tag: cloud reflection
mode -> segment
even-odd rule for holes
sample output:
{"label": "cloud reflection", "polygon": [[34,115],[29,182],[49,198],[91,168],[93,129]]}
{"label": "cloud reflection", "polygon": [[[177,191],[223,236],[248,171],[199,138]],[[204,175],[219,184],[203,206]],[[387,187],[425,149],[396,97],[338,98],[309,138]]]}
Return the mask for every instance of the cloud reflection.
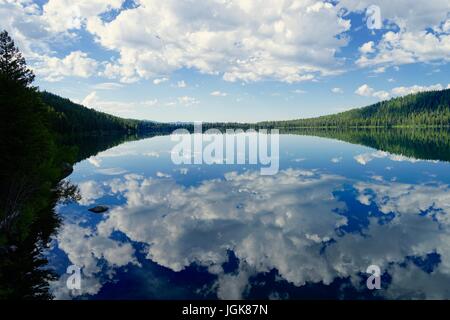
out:
{"label": "cloud reflection", "polygon": [[[65,251],[72,262],[81,264],[90,276],[100,272],[98,265],[100,260],[105,260],[111,269],[129,264],[138,264],[132,245],[111,239],[114,232],[121,232],[134,242],[145,244],[146,258],[177,273],[194,263],[208,268],[210,273],[217,275],[217,294],[219,298],[244,298],[251,276],[276,269],[281,277],[296,286],[312,283],[330,284],[334,279],[348,277],[356,287],[361,286],[362,275],[369,264],[377,264],[392,275],[390,286],[378,293],[391,298],[414,297],[437,298],[450,297],[447,287],[442,283],[450,283],[450,237],[448,231],[450,204],[450,191],[447,185],[413,185],[374,180],[369,183],[352,181],[339,176],[312,170],[287,169],[274,176],[261,176],[257,172],[229,173],[222,179],[205,180],[200,185],[187,187],[179,184],[169,176],[152,178],[131,174],[104,182],[104,192],[119,195],[125,199],[124,203],[112,209],[94,230],[68,225],[58,235],[59,247]],[[356,191],[356,200],[382,214],[394,213],[394,218],[385,225],[369,213],[369,222],[363,233],[343,233],[340,228],[348,223],[345,213],[350,210],[346,202],[334,194],[350,183]],[[413,263],[407,257],[423,257],[433,252],[441,256],[440,264],[429,274]],[[238,270],[231,274],[225,272],[222,265],[227,261],[231,249],[239,260]]]}

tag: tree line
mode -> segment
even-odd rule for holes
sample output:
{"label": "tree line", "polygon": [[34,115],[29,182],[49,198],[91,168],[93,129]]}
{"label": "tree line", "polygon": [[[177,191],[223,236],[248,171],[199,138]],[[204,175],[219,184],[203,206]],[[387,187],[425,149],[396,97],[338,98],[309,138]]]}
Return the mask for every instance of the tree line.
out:
{"label": "tree line", "polygon": [[268,121],[258,123],[258,126],[267,127],[289,128],[314,127],[342,128],[351,127],[446,127],[450,126],[450,89],[445,90],[422,92],[379,102],[364,108],[354,109],[336,114],[305,119],[282,121]]}

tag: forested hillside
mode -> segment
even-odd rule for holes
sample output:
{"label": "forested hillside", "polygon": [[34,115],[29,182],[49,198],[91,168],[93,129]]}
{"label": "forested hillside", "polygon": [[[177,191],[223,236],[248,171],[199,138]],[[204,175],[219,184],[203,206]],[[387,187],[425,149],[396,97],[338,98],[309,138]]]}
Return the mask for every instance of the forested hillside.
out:
{"label": "forested hillside", "polygon": [[135,120],[125,119],[117,117],[85,107],[79,104],[77,104],[68,99],[60,97],[54,94],[45,91],[40,94],[44,103],[54,109],[55,113],[53,119],[55,129],[60,132],[76,134],[89,132],[134,131],[138,129],[139,121]]}
{"label": "forested hillside", "polygon": [[177,124],[160,123],[152,121],[130,119],[126,119],[95,110],[73,102],[66,98],[44,91],[40,93],[42,101],[53,110],[51,121],[55,130],[65,135],[93,134],[130,133],[146,134],[165,133],[169,133],[183,125]]}
{"label": "forested hillside", "polygon": [[445,90],[425,92],[404,96],[381,102],[362,108],[349,110],[341,113],[313,118],[284,121],[271,121],[258,123],[259,126],[266,127],[292,128],[305,127],[381,127],[404,126],[424,126],[445,127],[450,125],[450,89]]}

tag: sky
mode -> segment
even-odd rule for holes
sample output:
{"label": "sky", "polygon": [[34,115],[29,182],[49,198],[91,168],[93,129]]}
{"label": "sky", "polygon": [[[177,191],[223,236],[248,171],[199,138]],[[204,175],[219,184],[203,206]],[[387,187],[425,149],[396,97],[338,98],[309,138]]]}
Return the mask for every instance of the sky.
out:
{"label": "sky", "polygon": [[340,1],[292,0],[141,0],[0,0],[0,28],[9,32],[36,75],[36,84],[40,89],[49,91],[95,109],[123,117],[167,122],[180,121],[225,121],[250,122],[311,117],[339,112],[414,92],[450,88],[450,0],[344,0]]}

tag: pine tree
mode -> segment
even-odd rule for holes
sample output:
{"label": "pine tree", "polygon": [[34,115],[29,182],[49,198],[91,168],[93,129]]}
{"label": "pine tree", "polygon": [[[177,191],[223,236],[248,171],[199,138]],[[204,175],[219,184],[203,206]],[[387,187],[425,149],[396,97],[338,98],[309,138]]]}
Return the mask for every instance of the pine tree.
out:
{"label": "pine tree", "polygon": [[6,30],[5,30],[0,33],[0,74],[4,79],[8,81],[12,81],[19,84],[23,86],[29,86],[33,81],[35,76],[31,70],[27,67],[26,62],[24,58],[19,50],[15,45],[13,41]]}

